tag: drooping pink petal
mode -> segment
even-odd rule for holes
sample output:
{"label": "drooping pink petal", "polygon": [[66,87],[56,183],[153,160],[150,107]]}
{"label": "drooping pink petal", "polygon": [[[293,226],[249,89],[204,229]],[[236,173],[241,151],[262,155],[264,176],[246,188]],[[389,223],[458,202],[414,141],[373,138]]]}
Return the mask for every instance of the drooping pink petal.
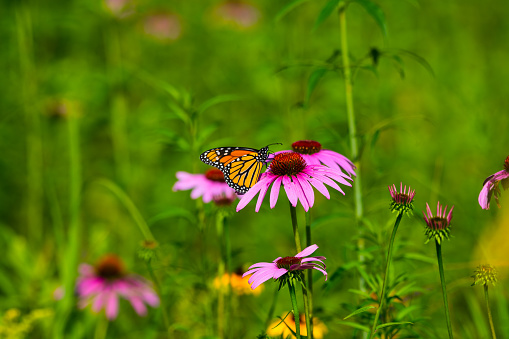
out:
{"label": "drooping pink petal", "polygon": [[160,300],[158,295],[150,288],[144,288],[141,293],[143,300],[148,304],[153,307],[155,307],[159,306]]}
{"label": "drooping pink petal", "polygon": [[296,175],[297,179],[298,184],[299,183],[308,203],[310,208],[313,207],[314,203],[314,192],[312,187],[308,180],[309,180],[309,176],[306,174],[300,173]]}
{"label": "drooping pink petal", "polygon": [[137,314],[141,316],[145,316],[147,312],[147,309],[143,302],[143,301],[140,297],[136,296],[131,296],[133,297],[128,298],[133,308]]}
{"label": "drooping pink petal", "polygon": [[96,312],[96,313],[100,311],[106,301],[106,300],[108,296],[108,292],[100,292],[93,300],[92,307],[92,311]]}
{"label": "drooping pink petal", "polygon": [[282,276],[288,272],[288,270],[284,268],[280,268],[275,274],[274,272],[273,278],[276,279],[277,279]]}
{"label": "drooping pink petal", "polygon": [[299,183],[298,178],[292,176],[292,183],[295,191],[299,200],[300,200],[303,207],[306,212],[309,210],[309,203],[306,196],[305,195],[301,186]]}
{"label": "drooping pink petal", "polygon": [[107,296],[105,301],[106,303],[105,312],[106,310],[106,317],[110,320],[112,320],[116,318],[118,314],[119,302],[117,295],[112,291],[110,291]]}
{"label": "drooping pink petal", "polygon": [[263,262],[259,262],[259,263],[254,264],[249,267],[249,269],[251,269],[257,267],[261,268],[262,267],[274,267],[274,263],[270,262],[272,263]]}
{"label": "drooping pink petal", "polygon": [[264,198],[269,187],[270,183],[261,187],[260,191],[255,209],[256,212],[259,212],[262,202]]}
{"label": "drooping pink petal", "polygon": [[273,184],[271,189],[270,200],[270,208],[274,208],[277,202],[281,184],[283,179],[284,178],[280,176],[278,177],[277,177]]}
{"label": "drooping pink petal", "polygon": [[298,197],[293,186],[293,184],[291,180],[288,176],[283,176],[283,186],[287,195],[288,198],[293,207],[296,207],[298,201]]}
{"label": "drooping pink petal", "polygon": [[80,295],[84,297],[88,297],[89,295],[97,293],[103,290],[104,288],[104,281],[102,278],[98,277],[91,277],[89,278],[85,278],[77,284],[77,290],[79,291]]}
{"label": "drooping pink petal", "polygon": [[482,209],[488,210],[490,206],[489,197],[489,192],[491,189],[493,185],[491,181],[487,181],[483,187],[479,195],[478,200],[479,203]]}
{"label": "drooping pink petal", "polygon": [[268,186],[269,186],[273,179],[274,179],[272,176],[268,175],[263,176],[262,174],[262,178],[242,196],[236,208],[237,212],[244,208],[254,197],[263,187]]}
{"label": "drooping pink petal", "polygon": [[[317,261],[324,265],[325,267],[325,263],[321,260],[323,259],[318,259],[318,257],[312,257],[308,258],[303,258],[301,262],[302,263]],[[322,258],[326,259],[323,257],[322,257]]]}
{"label": "drooping pink petal", "polygon": [[318,246],[315,244],[307,247],[303,250],[297,254],[296,253],[295,257],[300,258],[308,256],[316,251],[317,248],[318,250]]}

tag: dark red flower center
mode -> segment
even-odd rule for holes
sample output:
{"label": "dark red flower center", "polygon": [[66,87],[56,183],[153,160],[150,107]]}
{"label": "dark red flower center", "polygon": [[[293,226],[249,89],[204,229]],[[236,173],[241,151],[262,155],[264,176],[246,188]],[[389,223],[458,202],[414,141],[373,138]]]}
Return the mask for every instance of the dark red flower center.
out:
{"label": "dark red flower center", "polygon": [[320,151],[322,147],[320,143],[316,141],[308,140],[300,140],[302,141],[297,141],[292,144],[292,148],[295,152],[303,154],[312,154],[316,153]]}
{"label": "dark red flower center", "polygon": [[509,171],[509,155],[505,160],[504,165],[504,169],[507,171]]}
{"label": "dark red flower center", "polygon": [[437,216],[430,219],[428,226],[433,229],[437,230],[441,230],[446,229],[449,225],[447,219],[440,217]]}
{"label": "dark red flower center", "polygon": [[287,152],[283,153],[280,153],[275,156],[270,165],[270,171],[275,175],[281,176],[286,175],[290,176],[295,175],[301,172],[305,169],[306,165],[305,161],[300,154],[293,152]]}
{"label": "dark red flower center", "polygon": [[300,264],[302,260],[302,258],[294,257],[283,257],[276,261],[276,264],[278,268],[284,268],[289,270],[291,266],[296,264]]}
{"label": "dark red flower center", "polygon": [[108,254],[99,260],[95,267],[97,275],[106,279],[113,279],[122,277],[125,273],[124,265],[120,258],[112,254]]}
{"label": "dark red flower center", "polygon": [[212,168],[214,169],[209,169],[205,174],[206,178],[212,181],[223,182],[225,182],[223,172],[218,169]]}

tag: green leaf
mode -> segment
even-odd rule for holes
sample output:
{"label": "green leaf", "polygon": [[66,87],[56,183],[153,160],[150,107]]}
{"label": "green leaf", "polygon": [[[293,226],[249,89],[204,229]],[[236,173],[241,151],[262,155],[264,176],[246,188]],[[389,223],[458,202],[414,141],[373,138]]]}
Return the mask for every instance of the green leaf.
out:
{"label": "green leaf", "polygon": [[170,101],[167,102],[167,103],[170,109],[174,114],[176,116],[185,123],[188,124],[191,122],[190,118],[187,112],[178,105]]}
{"label": "green leaf", "polygon": [[275,22],[277,22],[283,18],[285,16],[291,11],[298,6],[310,0],[294,0],[290,2],[280,10],[277,14],[274,19]]}
{"label": "green leaf", "polygon": [[309,101],[312,93],[318,83],[322,77],[326,74],[327,70],[326,68],[318,68],[312,72],[308,80],[308,84],[305,99],[304,105],[307,106],[309,105]]}
{"label": "green leaf", "polygon": [[436,264],[436,258],[432,258],[418,253],[416,253],[410,252],[412,253],[407,253],[403,255],[403,258],[407,259],[416,260],[432,264]]}
{"label": "green leaf", "polygon": [[370,332],[370,329],[366,326],[364,326],[354,322],[342,321],[336,321],[336,323],[354,328],[361,330],[365,332]]}
{"label": "green leaf", "polygon": [[374,308],[377,308],[374,306],[365,306],[367,307],[363,307],[355,311],[342,319],[345,320],[351,317],[360,313],[362,313]]}
{"label": "green leaf", "polygon": [[412,52],[405,50],[398,50],[399,54],[403,54],[410,57],[416,61],[420,64],[434,77],[435,75],[433,70],[430,64],[422,57],[413,52]]}
{"label": "green leaf", "polygon": [[201,104],[198,108],[198,114],[201,114],[208,109],[218,104],[227,102],[236,101],[244,99],[244,97],[237,95],[221,95],[217,96],[207,100]]}
{"label": "green leaf", "polygon": [[332,13],[337,7],[341,0],[329,0],[322,9],[314,25],[313,31],[314,30],[316,30]]}
{"label": "green leaf", "polygon": [[371,298],[371,296],[365,291],[354,289],[348,289],[348,292],[350,292],[361,296],[367,299]]}
{"label": "green leaf", "polygon": [[385,16],[381,8],[375,3],[370,0],[354,0],[351,2],[355,2],[362,6],[372,17],[376,22],[381,30],[384,37],[387,37],[387,28],[386,23]]}
{"label": "green leaf", "polygon": [[387,327],[401,325],[409,324],[413,324],[413,322],[388,322],[390,323],[385,323],[377,326],[376,329],[376,330]]}

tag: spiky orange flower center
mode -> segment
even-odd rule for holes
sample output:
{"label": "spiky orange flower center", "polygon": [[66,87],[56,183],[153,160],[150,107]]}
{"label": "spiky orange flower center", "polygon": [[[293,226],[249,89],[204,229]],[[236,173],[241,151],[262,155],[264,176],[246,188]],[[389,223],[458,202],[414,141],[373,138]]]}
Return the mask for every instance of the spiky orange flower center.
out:
{"label": "spiky orange flower center", "polygon": [[206,178],[212,181],[223,182],[225,182],[223,172],[218,169],[212,168],[214,169],[209,169],[205,174]]}
{"label": "spiky orange flower center", "polygon": [[276,261],[276,264],[278,268],[284,268],[289,270],[291,266],[296,264],[300,264],[302,260],[302,258],[294,257],[283,257]]}
{"label": "spiky orange flower center", "polygon": [[298,174],[304,170],[306,166],[306,162],[305,161],[300,154],[293,152],[287,152],[283,153],[276,154],[270,165],[270,171],[274,174],[280,176],[285,175],[289,176]]}
{"label": "spiky orange flower center", "polygon": [[119,278],[125,275],[125,270],[124,265],[120,258],[113,254],[109,254],[100,259],[95,268],[97,275],[106,279],[112,279]]}
{"label": "spiky orange flower center", "polygon": [[302,141],[297,141],[292,144],[292,148],[295,152],[303,154],[312,154],[316,153],[320,151],[322,147],[320,143],[316,141],[310,140],[300,140]]}

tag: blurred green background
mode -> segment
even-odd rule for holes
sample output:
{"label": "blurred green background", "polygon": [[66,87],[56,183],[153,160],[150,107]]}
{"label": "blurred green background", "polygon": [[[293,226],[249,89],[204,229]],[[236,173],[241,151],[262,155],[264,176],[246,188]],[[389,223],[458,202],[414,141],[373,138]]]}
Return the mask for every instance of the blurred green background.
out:
{"label": "blurred green background", "polygon": [[[350,157],[344,83],[339,57],[330,59],[340,48],[339,18],[335,12],[316,28],[315,23],[327,0],[306,1],[276,20],[288,1],[254,0],[240,12],[225,12],[224,7],[240,4],[226,1],[130,1],[3,1],[0,7],[1,66],[0,117],[0,248],[0,312],[18,308],[22,318],[37,309],[49,312],[17,337],[49,338],[59,331],[67,338],[91,338],[102,315],[77,310],[72,296],[54,301],[55,288],[71,288],[80,262],[94,263],[103,253],[118,253],[131,271],[148,277],[146,266],[138,256],[142,236],[127,206],[103,184],[113,183],[126,193],[149,225],[160,245],[156,268],[175,338],[214,338],[216,298],[213,286],[220,250],[214,224],[216,207],[193,202],[188,192],[172,192],[176,171],[203,173],[208,167],[199,161],[199,154],[209,148],[221,146],[261,147],[280,141],[284,146],[271,146],[274,151],[288,149],[295,140],[314,139],[325,147]],[[367,256],[374,274],[383,274],[381,261],[395,215],[390,215],[388,185],[403,183],[416,189],[414,218],[404,218],[397,237],[395,272],[407,272],[407,281],[422,289],[412,295],[410,316],[418,336],[444,338],[446,331],[433,243],[424,246],[422,213],[426,202],[454,205],[453,238],[443,246],[453,325],[458,338],[486,338],[489,334],[481,288],[470,287],[473,270],[480,263],[488,262],[500,269],[500,284],[492,291],[495,325],[500,338],[509,338],[508,290],[505,278],[508,252],[506,244],[509,217],[507,197],[501,197],[502,208],[483,211],[476,201],[484,179],[502,168],[509,142],[508,50],[509,6],[503,1],[422,2],[402,1],[377,1],[385,16],[388,35],[385,39],[377,23],[360,4],[352,3],[347,11],[348,39],[352,63],[364,66],[354,70],[354,101],[361,151],[359,169],[363,182],[364,216],[379,241],[367,241]],[[317,254],[326,256],[330,279],[325,283],[316,275],[315,292],[316,315],[329,327],[328,338],[361,338],[361,334],[337,322],[359,306],[359,297],[347,290],[358,286],[359,274],[347,264],[357,259],[353,191],[347,187],[345,196],[332,192],[330,201],[318,196],[312,211],[314,243],[321,246]],[[254,212],[254,202],[230,218],[234,268],[245,268],[248,264],[294,254],[288,207],[282,196],[272,211],[265,201],[259,214]],[[268,282],[260,296],[238,296],[232,320],[231,338],[253,338],[262,331],[276,284]],[[124,300],[118,319],[109,325],[107,338],[164,338],[160,309],[151,309],[147,317],[139,319]],[[309,93],[309,77],[323,64],[330,68]],[[291,309],[286,290],[276,304],[275,316]],[[371,57],[374,48],[382,54],[376,64]],[[298,207],[300,222],[304,225],[303,209]],[[206,230],[197,227],[202,215]],[[435,75],[425,68],[428,62]]]}

